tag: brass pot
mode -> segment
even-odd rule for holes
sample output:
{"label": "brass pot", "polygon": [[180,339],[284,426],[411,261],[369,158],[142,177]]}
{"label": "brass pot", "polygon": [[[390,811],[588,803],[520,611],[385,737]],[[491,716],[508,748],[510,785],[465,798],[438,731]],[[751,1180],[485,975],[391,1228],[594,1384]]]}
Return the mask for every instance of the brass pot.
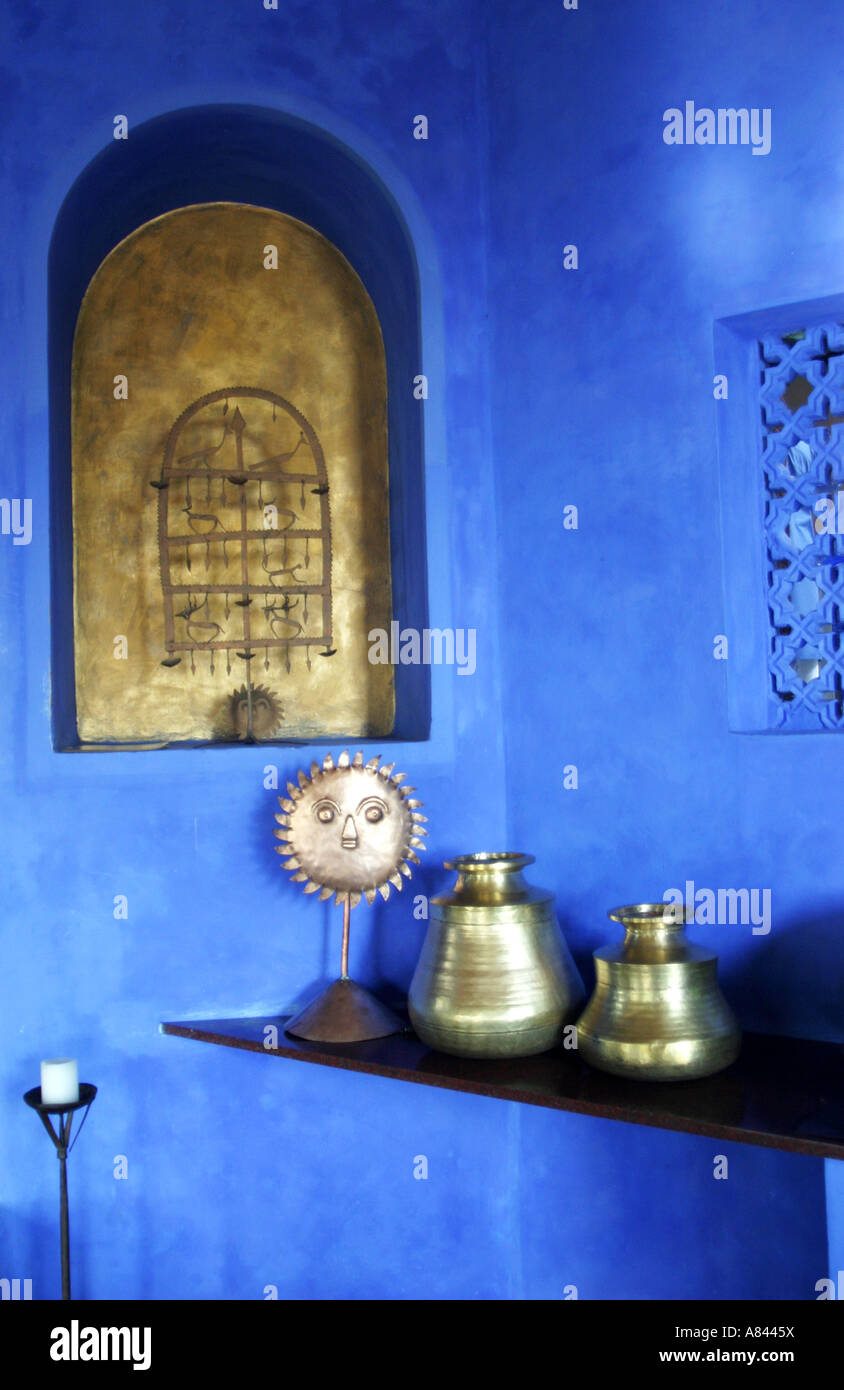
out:
{"label": "brass pot", "polygon": [[626,927],[622,944],[595,950],[596,988],[577,1025],[578,1049],[583,1060],[604,1071],[645,1080],[688,1079],[710,1075],[728,1066],[738,1056],[741,1035],[737,1023],[717,984],[717,955],[687,941],[683,909],[664,903],[647,903],[616,908],[607,915]]}
{"label": "brass pot", "polygon": [[557,924],[550,893],[526,884],[522,871],[535,857],[519,853],[481,853],[461,856],[444,864],[459,875],[451,893],[431,899],[429,927],[409,992],[409,1015],[417,1035],[433,1049],[460,1056],[490,1058],[527,1056],[551,1049],[561,1038],[564,1024],[575,1019],[585,996],[582,981]]}

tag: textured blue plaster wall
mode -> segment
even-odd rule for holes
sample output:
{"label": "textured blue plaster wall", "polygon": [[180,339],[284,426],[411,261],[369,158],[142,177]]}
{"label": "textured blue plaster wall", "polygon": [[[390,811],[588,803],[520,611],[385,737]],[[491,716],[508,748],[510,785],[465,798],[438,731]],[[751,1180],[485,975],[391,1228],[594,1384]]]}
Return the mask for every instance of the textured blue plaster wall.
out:
{"label": "textured blue plaster wall", "polygon": [[[51,752],[45,269],[50,235],[67,189],[110,138],[114,113],[138,123],[168,110],[211,102],[262,105],[313,121],[358,152],[390,189],[409,227],[419,260],[425,405],[430,613],[439,625],[478,627],[478,675],[433,670],[431,742],[394,750],[427,802],[433,834],[421,890],[442,882],[434,866],[453,850],[505,842],[538,853],[536,880],[553,886],[580,962],[607,935],[603,907],[694,875],[699,884],[774,883],[777,919],[770,939],[715,939],[747,1023],[820,1036],[841,1035],[832,992],[839,959],[833,810],[818,820],[813,796],[838,757],[834,739],[781,746],[725,734],[723,674],[708,653],[721,621],[711,348],[711,319],[781,299],[830,292],[840,240],[830,188],[835,146],[806,155],[816,101],[833,122],[831,44],[810,51],[796,4],[766,23],[777,62],[763,62],[756,31],[746,19],[685,4],[485,7],[447,0],[413,3],[313,0],[265,13],[259,4],[10,4],[2,14],[2,226],[6,264],[2,495],[32,497],[37,526],[29,548],[2,542],[0,806],[6,849],[0,1099],[0,1235],[5,1276],[33,1277],[36,1298],[56,1294],[55,1163],[35,1118],[20,1103],[43,1055],[73,1054],[102,1091],[70,1165],[77,1296],[259,1298],[269,1283],[284,1297],[557,1297],[571,1283],[586,1297],[808,1297],[827,1260],[821,1164],[732,1146],[729,1182],[713,1183],[711,1143],[161,1038],[159,1019],[282,1009],[331,971],[337,930],[327,911],[300,901],[268,862],[267,760],[289,773],[311,750],[72,756]],[[660,144],[660,110],[692,93],[701,100],[788,105],[767,162],[742,151],[668,151]],[[405,898],[356,921],[352,966],[363,981],[406,989],[423,930]],[[581,506],[581,531],[563,534],[554,517],[567,501]],[[582,270],[563,277],[560,246],[580,243]],[[561,764],[579,764],[581,790],[561,793]],[[415,114],[431,119],[429,142],[411,139]],[[112,919],[114,894],[128,895],[129,921]],[[428,1182],[411,1177],[416,1154],[429,1157]],[[128,1180],[111,1177],[116,1154],[128,1156]]]}
{"label": "textured blue plaster wall", "polygon": [[[489,95],[491,134],[490,304],[494,328],[493,400],[501,564],[501,612],[509,839],[536,852],[544,879],[554,884],[569,940],[591,979],[591,951],[617,932],[604,915],[613,904],[661,897],[670,886],[771,888],[774,926],[767,936],[736,926],[696,927],[695,937],[720,952],[722,982],[748,1028],[836,1040],[844,1038],[844,904],[840,818],[833,793],[844,769],[844,744],[834,736],[742,736],[727,732],[725,664],[713,658],[713,638],[724,631],[712,325],[717,318],[841,292],[844,272],[841,178],[841,11],[832,0],[741,5],[580,0],[579,8],[519,0],[491,12]],[[664,1286],[666,1269],[655,1241],[645,1272],[620,1256],[639,1220],[667,1211],[664,1163],[672,1144],[686,1155],[671,1179],[687,1217],[680,1288],[699,1288],[709,1259],[729,1245],[735,1255],[716,1283],[742,1296],[808,1297],[825,1268],[821,1163],[748,1151],[719,1184],[699,1164],[712,1145],[592,1127],[588,1159],[608,1199],[627,1194],[610,1240],[614,1288],[645,1293]],[[772,151],[755,157],[747,147],[672,147],[664,144],[662,113],[691,99],[699,106],[772,107]],[[763,1246],[772,1202],[782,1214],[779,1259],[767,1258]],[[562,1240],[545,1268],[583,1268],[577,1241],[562,1262]],[[545,1133],[546,1116],[522,1115],[523,1135]],[[579,507],[579,530],[562,529],[566,504]],[[563,246],[578,246],[579,269],[563,269]],[[525,1184],[525,1229],[535,1227],[534,1198]],[[563,767],[577,766],[579,789],[563,790]],[[789,1217],[774,1189],[792,1193]]]}
{"label": "textured blue plaster wall", "polygon": [[[79,174],[111,139],[113,115],[125,112],[132,128],[166,111],[209,103],[262,105],[313,122],[352,149],[385,184],[409,227],[419,264],[422,350],[418,369],[430,376],[425,415],[430,615],[435,626],[478,626],[478,672],[469,679],[435,667],[431,741],[388,749],[419,788],[431,818],[431,848],[416,891],[443,879],[435,867],[450,851],[505,839],[495,568],[485,325],[485,259],[476,8],[449,4],[295,4],[281,11],[192,1],[181,6],[13,5],[2,12],[3,242],[7,250],[6,342],[16,344],[3,369],[3,495],[33,498],[33,543],[17,548],[3,537],[0,641],[5,657],[0,805],[8,867],[4,905],[0,1186],[3,1263],[33,1278],[36,1298],[57,1291],[55,1161],[20,1097],[45,1055],[74,1055],[101,1093],[70,1165],[78,1296],[261,1297],[267,1283],[288,1295],[502,1295],[509,1290],[510,1135],[504,1107],[480,1104],[467,1115],[462,1098],[202,1047],[158,1035],[159,1019],[282,1010],[337,970],[338,916],[295,893],[271,853],[274,795],[262,785],[267,762],[288,776],[312,758],[309,748],[107,755],[57,755],[50,748],[50,678],[46,290],[47,251],[59,208]],[[405,991],[424,930],[405,895],[355,916],[351,968],[366,983]],[[437,143],[413,140],[413,116],[427,111],[440,133]],[[413,1159],[428,1156],[433,1179],[414,1182]],[[128,896],[129,921],[113,920],[113,896]],[[111,1176],[118,1154],[128,1157],[128,1179]],[[464,791],[454,793],[456,768],[470,772]]]}

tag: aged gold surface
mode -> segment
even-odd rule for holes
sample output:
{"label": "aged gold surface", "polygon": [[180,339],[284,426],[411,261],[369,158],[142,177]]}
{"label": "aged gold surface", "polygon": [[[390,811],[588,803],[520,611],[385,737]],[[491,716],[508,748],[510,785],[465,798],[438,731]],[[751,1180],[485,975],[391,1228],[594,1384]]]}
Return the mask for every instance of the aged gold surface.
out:
{"label": "aged gold surface", "polygon": [[625,938],[621,944],[600,949],[594,953],[597,980],[594,992],[576,1027],[581,1058],[602,1070],[643,1080],[672,1080],[707,1076],[729,1065],[737,1057],[741,1042],[738,1025],[718,987],[716,955],[687,941],[682,910],[663,903],[622,906],[608,913],[611,919],[625,925]]}
{"label": "aged gold surface", "polygon": [[[394,719],[393,667],[368,662],[368,630],[389,627],[391,614],[385,360],[376,312],[358,277],[336,248],[310,227],[274,211],[232,204],[212,204],[182,208],[142,226],[111,252],[88,287],[73,343],[72,417],[76,694],[80,742],[95,745],[388,734]],[[266,247],[278,248],[278,269],[265,268]],[[127,399],[115,397],[115,377],[127,378]]]}
{"label": "aged gold surface", "polygon": [[434,1049],[457,1055],[491,1058],[528,1056],[548,1050],[561,1041],[565,1024],[575,1018],[584,998],[582,981],[554,916],[552,894],[528,885],[521,871],[533,861],[533,856],[508,852],[462,855],[445,865],[459,874],[452,893],[431,898],[429,928],[411,985],[408,1004],[411,1021],[419,1037]]}

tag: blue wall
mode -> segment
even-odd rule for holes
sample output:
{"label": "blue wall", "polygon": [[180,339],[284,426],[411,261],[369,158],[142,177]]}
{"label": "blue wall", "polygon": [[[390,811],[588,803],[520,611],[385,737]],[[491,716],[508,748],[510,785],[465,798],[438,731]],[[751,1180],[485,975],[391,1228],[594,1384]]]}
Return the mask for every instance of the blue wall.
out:
{"label": "blue wall", "polygon": [[[723,979],[747,1026],[821,1038],[842,1036],[835,806],[817,801],[842,756],[833,738],[778,739],[727,734],[723,669],[710,655],[722,622],[712,345],[714,318],[837,291],[844,232],[835,196],[836,145],[816,132],[835,128],[834,4],[759,6],[704,12],[690,2],[481,5],[460,0],[315,0],[169,6],[70,0],[46,8],[18,0],[0,18],[4,58],[2,220],[8,287],[2,326],[15,348],[4,367],[2,495],[33,498],[35,530],[28,548],[0,537],[0,648],[4,652],[0,808],[6,839],[0,1150],[0,1275],[33,1278],[36,1298],[56,1294],[55,1165],[37,1121],[19,1101],[44,1056],[73,1055],[101,1091],[71,1165],[77,1296],[259,1298],[269,1283],[284,1297],[558,1297],[573,1283],[584,1297],[810,1297],[828,1262],[822,1165],[819,1161],[730,1146],[730,1181],[712,1181],[713,1143],[187,1043],[157,1034],[159,1019],[287,1010],[335,970],[337,915],[297,897],[273,862],[267,762],[289,776],[311,750],[251,749],[96,755],[55,754],[50,737],[49,496],[46,267],[50,239],[67,190],[109,142],[115,113],[137,125],[165,112],[212,103],[264,107],[316,124],[365,162],[394,198],[416,248],[422,321],[430,617],[435,625],[478,628],[478,674],[433,668],[431,741],[390,748],[422,793],[433,831],[417,891],[434,891],[449,852],[504,845],[537,853],[536,880],[553,886],[579,963],[609,934],[604,909],[695,878],[699,885],[773,887],[774,930],[765,938],[738,928],[698,928],[721,954]],[[661,112],[689,96],[704,104],[773,106],[773,153],[663,146]],[[406,990],[424,929],[404,897],[355,916],[352,971],[367,984]],[[578,243],[581,269],[562,271],[563,244]],[[579,766],[579,791],[562,791],[563,765]],[[562,530],[564,504],[580,507],[580,530]],[[412,119],[429,117],[430,140],[413,140]],[[128,896],[129,920],[112,918],[114,894]],[[429,1181],[412,1179],[417,1154],[429,1157]],[[112,1177],[115,1155],[128,1157],[127,1180]]]}
{"label": "blue wall", "polygon": [[[614,903],[653,899],[674,886],[771,888],[774,926],[767,936],[740,926],[696,926],[695,938],[719,951],[723,985],[749,1029],[840,1040],[844,1035],[840,816],[825,795],[844,769],[844,746],[833,736],[738,735],[727,732],[725,663],[714,659],[714,638],[724,630],[719,512],[713,324],[718,318],[842,291],[844,240],[838,172],[842,157],[823,134],[840,127],[840,8],[829,2],[706,6],[662,0],[646,5],[581,1],[578,11],[525,1],[495,11],[490,44],[491,180],[490,256],[499,532],[508,536],[500,592],[509,837],[534,849],[547,879],[552,872],[570,943],[585,969],[592,950],[614,932],[603,914]],[[781,1297],[807,1297],[823,1272],[820,1163],[749,1153],[727,1184],[704,1184],[686,1168],[685,1201],[705,1226],[723,1211],[717,1187],[741,1183],[745,1204],[732,1236],[743,1248],[745,1296],[777,1283]],[[690,99],[701,106],[772,108],[772,151],[755,157],[748,147],[669,146],[663,142],[663,112]],[[766,1275],[759,1233],[768,1183],[786,1176],[801,1186],[808,1227],[791,1243],[783,1230],[780,1261]],[[663,1136],[625,1136],[596,1141],[593,1162],[611,1161],[618,1184],[637,1150],[650,1153],[653,1175],[641,1200],[659,1202]],[[566,504],[579,507],[579,530],[562,528]],[[578,790],[562,790],[565,765],[578,767]],[[577,245],[579,269],[563,269],[563,247]],[[693,1260],[702,1268],[705,1236]],[[656,1268],[642,1283],[656,1288]]]}

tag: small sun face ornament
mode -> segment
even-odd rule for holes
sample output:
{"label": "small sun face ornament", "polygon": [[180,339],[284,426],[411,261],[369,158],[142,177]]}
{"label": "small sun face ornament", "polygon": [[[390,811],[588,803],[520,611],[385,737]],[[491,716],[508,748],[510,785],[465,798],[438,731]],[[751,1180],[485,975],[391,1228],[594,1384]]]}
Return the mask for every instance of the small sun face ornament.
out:
{"label": "small sun face ornament", "polygon": [[258,741],[271,738],[277,732],[283,716],[283,710],[275,694],[264,686],[243,685],[228,697],[227,710],[230,727],[239,741]]}
{"label": "small sun face ornament", "polygon": [[410,863],[421,863],[415,851],[424,848],[425,818],[420,811],[421,802],[412,798],[413,787],[403,785],[405,773],[393,773],[394,764],[381,765],[380,755],[365,763],[362,751],[351,759],[346,751],[335,762],[329,753],[321,765],[312,762],[310,776],[300,771],[297,786],[287,783],[288,798],[278,797],[282,812],[275,817],[281,828],[273,832],[282,843],[276,848],[295,882],[303,884],[305,894],[319,893],[320,900],[334,899],[344,910],[341,977],[286,1026],[289,1034],[320,1042],[360,1041],[402,1031],[402,1021],[348,976],[349,912],[364,897],[372,904],[377,893],[388,900],[391,886],[401,891],[404,878],[411,875]]}

